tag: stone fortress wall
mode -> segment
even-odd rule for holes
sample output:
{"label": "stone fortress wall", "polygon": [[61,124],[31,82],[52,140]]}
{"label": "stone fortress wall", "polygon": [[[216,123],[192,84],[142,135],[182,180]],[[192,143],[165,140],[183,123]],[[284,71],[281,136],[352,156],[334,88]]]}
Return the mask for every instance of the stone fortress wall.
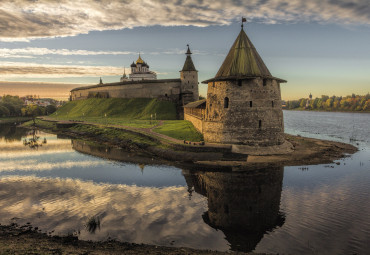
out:
{"label": "stone fortress wall", "polygon": [[71,91],[71,100],[77,100],[86,99],[90,97],[97,97],[120,98],[166,98],[175,101],[179,98],[181,90],[181,79],[163,79],[161,80],[129,81],[105,84],[101,84],[93,86],[84,87],[76,88]]}
{"label": "stone fortress wall", "polygon": [[70,96],[70,100],[80,100],[94,97],[101,98],[157,98],[163,100],[167,100],[175,102],[179,106],[181,106],[199,99],[198,82],[198,71],[196,70],[191,57],[192,54],[188,45],[185,62],[180,74],[180,78],[176,79],[157,79],[155,73],[149,71],[149,67],[146,62],[144,62],[140,55],[137,61],[131,65],[131,73],[128,78],[125,73],[121,78],[120,82],[103,84],[101,79],[99,84],[90,86],[80,87],[71,90]]}
{"label": "stone fortress wall", "polygon": [[196,115],[186,112],[185,112],[184,116],[184,120],[188,120],[188,121],[192,122],[193,126],[201,133],[203,133],[203,121],[202,117],[200,117]]}

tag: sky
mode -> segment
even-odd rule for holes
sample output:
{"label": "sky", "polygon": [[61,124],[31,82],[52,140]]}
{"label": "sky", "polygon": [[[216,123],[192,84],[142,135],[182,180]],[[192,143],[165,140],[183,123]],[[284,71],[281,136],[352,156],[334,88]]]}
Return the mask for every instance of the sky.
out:
{"label": "sky", "polygon": [[[281,87],[283,99],[288,100],[306,97],[311,93],[315,97],[326,95],[346,96],[353,93],[362,95],[370,92],[370,7],[369,0],[170,0],[100,0],[61,0],[57,1],[39,0],[0,1],[0,95],[7,94],[24,96],[29,94],[60,99],[67,99],[70,90],[77,86],[96,84],[101,76],[104,83],[117,82],[125,69],[128,75],[130,63],[137,60],[139,52],[159,78],[178,78],[185,60],[186,45],[189,44],[193,53],[192,57],[201,81],[214,77],[241,29],[240,24],[242,15],[248,19],[244,29],[269,69],[273,76],[288,80]],[[200,94],[206,97],[207,85],[200,83]]]}

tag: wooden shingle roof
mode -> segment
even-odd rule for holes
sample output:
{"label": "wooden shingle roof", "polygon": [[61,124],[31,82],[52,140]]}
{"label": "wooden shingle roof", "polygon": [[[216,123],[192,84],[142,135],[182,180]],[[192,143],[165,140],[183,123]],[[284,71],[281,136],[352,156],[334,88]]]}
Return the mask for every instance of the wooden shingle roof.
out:
{"label": "wooden shingle roof", "polygon": [[191,55],[192,54],[190,50],[189,45],[187,45],[188,49],[187,47],[187,52],[185,54],[187,55],[184,65],[182,69],[182,71],[198,71],[195,68],[194,64],[192,60]]}
{"label": "wooden shingle roof", "polygon": [[281,82],[286,82],[286,81],[272,76],[270,72],[267,67],[258,53],[256,49],[242,28],[239,34],[228,53],[223,63],[214,78],[203,82],[204,83],[211,81],[219,80],[240,79],[250,79],[258,77],[275,79]]}
{"label": "wooden shingle roof", "polygon": [[182,107],[187,108],[195,108],[202,107],[203,103],[205,107],[206,99],[201,99],[203,100],[200,100],[193,102],[187,104]]}
{"label": "wooden shingle roof", "polygon": [[271,74],[258,53],[256,49],[242,28],[240,33],[232,46],[228,54],[219,70],[214,78],[226,77],[231,76],[254,76],[271,77]]}

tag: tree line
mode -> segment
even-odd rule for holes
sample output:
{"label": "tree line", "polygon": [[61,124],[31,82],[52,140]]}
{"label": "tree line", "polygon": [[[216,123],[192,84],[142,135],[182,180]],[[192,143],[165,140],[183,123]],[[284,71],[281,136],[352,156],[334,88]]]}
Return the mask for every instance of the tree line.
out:
{"label": "tree line", "polygon": [[4,95],[4,96],[0,98],[0,117],[18,117],[22,116],[31,117],[51,114],[52,113],[56,111],[56,106],[51,104],[51,105],[46,106],[46,107],[33,104],[29,105],[25,105],[24,101],[18,96]]}
{"label": "tree line", "polygon": [[360,111],[370,112],[370,94],[363,95],[365,96],[352,94],[345,97],[339,96],[341,97],[323,95],[319,98],[310,99],[306,98],[302,98],[298,100],[294,100],[286,101],[284,109],[316,110],[333,111],[357,111],[362,112]]}

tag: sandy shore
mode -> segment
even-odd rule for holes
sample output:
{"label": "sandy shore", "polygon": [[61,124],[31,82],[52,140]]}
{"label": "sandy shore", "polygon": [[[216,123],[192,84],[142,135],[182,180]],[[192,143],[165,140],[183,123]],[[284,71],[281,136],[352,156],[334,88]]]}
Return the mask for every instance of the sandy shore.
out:
{"label": "sandy shore", "polygon": [[73,236],[59,237],[53,237],[39,232],[29,225],[21,226],[12,225],[8,226],[0,226],[0,254],[94,254],[98,255],[103,254],[163,254],[167,255],[174,254],[190,254],[214,255],[229,254],[255,254],[257,253],[221,252],[205,250],[198,250],[187,248],[180,248],[159,246],[140,244],[127,243],[110,240],[103,242],[98,242],[82,241]]}
{"label": "sandy shore", "polygon": [[218,161],[200,161],[195,163],[207,165],[218,165],[238,167],[242,169],[251,169],[264,168],[276,166],[289,166],[312,165],[333,163],[333,161],[345,157],[354,153],[359,150],[354,146],[349,144],[338,142],[317,139],[285,134],[287,140],[292,144],[293,148],[292,153],[277,155],[267,155],[259,156],[250,154],[245,162],[230,161],[226,162]]}

